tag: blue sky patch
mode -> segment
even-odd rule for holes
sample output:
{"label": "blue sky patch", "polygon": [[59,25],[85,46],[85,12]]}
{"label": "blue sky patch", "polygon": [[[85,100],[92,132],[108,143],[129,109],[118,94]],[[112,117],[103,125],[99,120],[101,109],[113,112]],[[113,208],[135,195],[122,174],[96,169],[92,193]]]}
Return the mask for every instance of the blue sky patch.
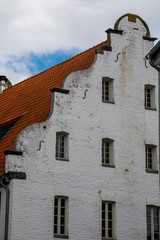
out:
{"label": "blue sky patch", "polygon": [[59,51],[52,53],[44,54],[40,55],[36,55],[32,53],[30,56],[30,59],[33,64],[33,66],[31,65],[29,65],[29,69],[32,71],[34,71],[33,67],[35,64],[39,71],[40,72],[53,66],[61,62],[66,60],[79,53],[81,51],[77,49],[74,49],[70,51]]}
{"label": "blue sky patch", "polygon": [[28,71],[33,75],[34,75],[51,67],[63,61],[64,61],[81,52],[81,50],[77,49],[73,49],[69,51],[65,51],[61,50],[51,53],[43,54],[37,54],[33,53],[33,52],[22,56],[16,57],[18,56],[10,56],[9,60],[5,65],[10,68],[14,70],[15,73],[24,72],[26,69],[26,73]]}

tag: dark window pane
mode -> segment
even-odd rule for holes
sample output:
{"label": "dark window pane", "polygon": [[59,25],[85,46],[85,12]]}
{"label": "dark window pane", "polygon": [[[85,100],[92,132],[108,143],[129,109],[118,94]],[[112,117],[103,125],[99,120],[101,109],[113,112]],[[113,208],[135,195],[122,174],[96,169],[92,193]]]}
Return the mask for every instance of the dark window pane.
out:
{"label": "dark window pane", "polygon": [[108,210],[111,211],[112,211],[112,204],[110,202],[108,205]]}
{"label": "dark window pane", "polygon": [[64,153],[60,153],[60,158],[64,158]]}
{"label": "dark window pane", "polygon": [[102,221],[102,228],[105,228],[105,221]]}
{"label": "dark window pane", "polygon": [[154,224],[157,225],[159,224],[159,216],[157,217],[158,216],[154,216]]}
{"label": "dark window pane", "polygon": [[153,209],[154,213],[154,216],[159,216],[159,209],[155,208]]}
{"label": "dark window pane", "polygon": [[147,233],[150,233],[151,231],[151,224],[147,224]]}
{"label": "dark window pane", "polygon": [[110,219],[111,221],[112,217],[112,213],[110,211],[108,214],[108,219]]}
{"label": "dark window pane", "polygon": [[112,237],[112,230],[109,230],[108,233],[108,237]]}
{"label": "dark window pane", "polygon": [[63,217],[61,217],[61,223],[63,226],[65,222],[65,218]]}
{"label": "dark window pane", "polygon": [[58,213],[58,208],[56,206],[54,209],[54,215],[57,215]]}
{"label": "dark window pane", "polygon": [[63,208],[61,208],[61,215],[64,216],[65,214],[65,209]]}
{"label": "dark window pane", "polygon": [[102,210],[105,210],[105,203],[103,201],[102,206]]}
{"label": "dark window pane", "polygon": [[147,223],[150,224],[151,222],[151,217],[149,216],[147,216]]}
{"label": "dark window pane", "polygon": [[105,229],[102,229],[102,237],[105,237]]}
{"label": "dark window pane", "polygon": [[54,219],[54,224],[57,224],[57,216],[55,216]]}
{"label": "dark window pane", "polygon": [[58,206],[58,200],[59,199],[55,198],[55,206]]}
{"label": "dark window pane", "polygon": [[54,232],[56,235],[57,231],[57,227],[58,226],[54,225]]}
{"label": "dark window pane", "polygon": [[154,240],[159,240],[159,235],[160,234],[156,233],[154,235]]}
{"label": "dark window pane", "polygon": [[108,224],[108,228],[112,228],[112,221],[109,221]]}
{"label": "dark window pane", "polygon": [[105,212],[102,212],[102,219],[105,219]]}
{"label": "dark window pane", "polygon": [[65,199],[61,199],[61,206],[65,207]]}
{"label": "dark window pane", "polygon": [[66,233],[64,231],[64,226],[61,226],[60,229],[60,233],[62,234]]}

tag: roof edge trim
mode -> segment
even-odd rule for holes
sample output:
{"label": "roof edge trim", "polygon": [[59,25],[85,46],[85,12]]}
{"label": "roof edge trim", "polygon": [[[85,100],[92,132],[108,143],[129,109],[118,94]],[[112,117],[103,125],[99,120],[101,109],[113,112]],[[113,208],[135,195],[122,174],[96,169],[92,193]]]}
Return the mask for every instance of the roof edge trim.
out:
{"label": "roof edge trim", "polygon": [[153,41],[157,40],[158,38],[151,37],[143,36],[143,38],[144,40]]}
{"label": "roof edge trim", "polygon": [[124,30],[112,29],[110,28],[108,29],[104,32],[109,33],[113,33],[122,35],[123,31]]}
{"label": "roof edge trim", "polygon": [[15,151],[7,150],[3,152],[5,153],[3,154],[8,155],[17,155],[22,156],[23,152],[21,151]]}
{"label": "roof edge trim", "polygon": [[69,94],[70,90],[57,88],[53,88],[49,91],[54,92],[58,92],[66,94]]}
{"label": "roof edge trim", "polygon": [[26,173],[24,172],[10,172],[6,173],[6,176],[10,179],[19,179],[26,180]]}

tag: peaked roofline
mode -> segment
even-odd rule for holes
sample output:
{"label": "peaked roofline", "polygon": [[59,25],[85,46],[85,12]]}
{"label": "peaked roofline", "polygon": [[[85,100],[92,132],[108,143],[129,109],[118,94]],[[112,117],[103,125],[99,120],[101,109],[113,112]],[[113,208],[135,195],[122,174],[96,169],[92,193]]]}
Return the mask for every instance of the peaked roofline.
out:
{"label": "peaked roofline", "polygon": [[[0,124],[7,124],[9,119],[14,120],[18,118],[23,115],[17,122],[13,127],[5,136],[0,142],[0,175],[4,174],[5,168],[5,156],[4,152],[9,151],[15,150],[14,145],[16,139],[20,132],[28,126],[35,123],[40,122],[46,121],[49,115],[50,115],[51,101],[52,94],[51,89],[61,88],[64,80],[71,73],[75,71],[88,69],[93,63],[95,58],[95,51],[102,48],[107,47],[107,40],[101,43],[60,63],[45,70],[10,87],[3,92],[0,96],[0,100],[2,104],[0,106]],[[111,50],[110,48],[106,48],[107,51]]]}

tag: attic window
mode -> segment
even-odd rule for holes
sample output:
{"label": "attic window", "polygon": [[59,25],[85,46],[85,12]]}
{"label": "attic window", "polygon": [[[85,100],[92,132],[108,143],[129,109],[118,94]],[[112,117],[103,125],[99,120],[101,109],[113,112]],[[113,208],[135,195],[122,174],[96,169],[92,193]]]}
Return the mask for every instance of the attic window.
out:
{"label": "attic window", "polygon": [[108,77],[103,77],[102,80],[102,101],[105,102],[110,103],[114,103],[113,94],[113,79]]}
{"label": "attic window", "polygon": [[11,121],[7,124],[8,123],[0,125],[0,140],[2,140],[13,127],[18,121],[20,118],[21,117],[17,118],[12,121]]}
{"label": "attic window", "polygon": [[64,160],[68,161],[68,133],[64,132],[57,132],[56,135],[56,159],[59,160]]}

